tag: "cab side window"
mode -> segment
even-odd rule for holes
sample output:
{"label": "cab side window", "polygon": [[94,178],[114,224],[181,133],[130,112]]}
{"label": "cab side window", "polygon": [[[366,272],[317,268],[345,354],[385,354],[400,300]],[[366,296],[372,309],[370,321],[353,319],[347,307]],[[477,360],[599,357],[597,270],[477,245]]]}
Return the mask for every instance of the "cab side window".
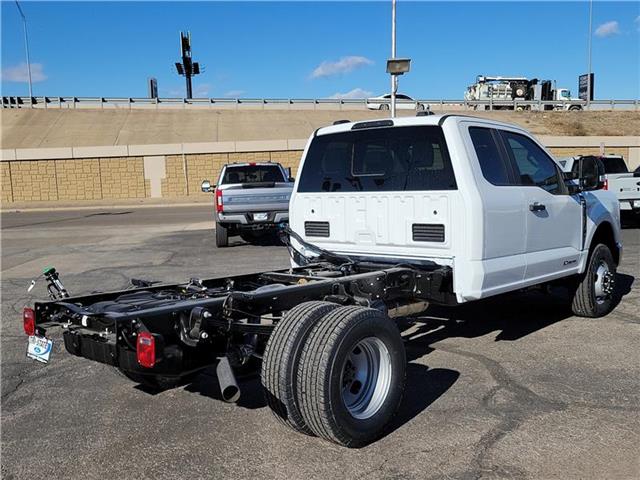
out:
{"label": "cab side window", "polygon": [[497,186],[514,185],[509,176],[508,168],[494,136],[495,130],[481,127],[470,127],[469,132],[484,178],[492,184]]}
{"label": "cab side window", "polygon": [[516,173],[517,184],[525,186],[536,186],[542,188],[552,194],[561,194],[566,193],[566,188],[564,184],[557,165],[539,146],[526,136],[507,131],[500,131],[506,150],[510,157]]}

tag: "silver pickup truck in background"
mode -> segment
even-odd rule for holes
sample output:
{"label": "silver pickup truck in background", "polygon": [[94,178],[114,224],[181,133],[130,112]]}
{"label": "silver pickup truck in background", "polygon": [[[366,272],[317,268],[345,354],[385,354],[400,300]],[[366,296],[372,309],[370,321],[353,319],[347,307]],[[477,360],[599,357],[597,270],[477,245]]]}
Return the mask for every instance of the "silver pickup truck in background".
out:
{"label": "silver pickup truck in background", "polygon": [[228,247],[228,236],[240,235],[243,240],[251,242],[265,235],[272,234],[278,224],[288,222],[289,201],[294,183],[289,170],[276,163],[265,162],[261,163],[240,163],[228,164],[223,167],[217,184],[212,186],[208,179],[202,182],[202,192],[214,192],[216,247]]}
{"label": "silver pickup truck in background", "polygon": [[[620,210],[623,212],[632,212],[640,215],[640,177],[629,171],[622,155],[610,154],[609,155],[595,156],[600,169],[600,174],[603,181],[603,189],[608,190],[614,193],[620,202]],[[595,157],[593,156],[576,156],[567,158],[560,159],[559,162],[565,172],[571,172],[576,178],[580,175],[579,168],[579,158]]]}

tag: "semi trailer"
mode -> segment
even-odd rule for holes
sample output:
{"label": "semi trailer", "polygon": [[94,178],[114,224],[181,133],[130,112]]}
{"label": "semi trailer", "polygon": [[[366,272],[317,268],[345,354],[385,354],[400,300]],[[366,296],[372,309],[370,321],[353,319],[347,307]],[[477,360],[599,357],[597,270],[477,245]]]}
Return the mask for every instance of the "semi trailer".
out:
{"label": "semi trailer", "polygon": [[[582,110],[582,105],[580,99],[572,98],[570,90],[563,88],[557,88],[551,80],[530,79],[526,77],[505,77],[499,76],[493,77],[481,75],[476,77],[476,82],[468,87],[463,96],[467,102],[483,101],[492,103],[473,104],[474,109],[515,110],[536,110],[541,108],[545,110]],[[545,102],[540,105],[525,102]]]}

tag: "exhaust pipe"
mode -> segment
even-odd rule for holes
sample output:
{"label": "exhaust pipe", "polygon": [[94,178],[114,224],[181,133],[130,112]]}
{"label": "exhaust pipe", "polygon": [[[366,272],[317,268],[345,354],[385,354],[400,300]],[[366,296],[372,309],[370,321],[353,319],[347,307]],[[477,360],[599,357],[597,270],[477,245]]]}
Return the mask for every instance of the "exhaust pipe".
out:
{"label": "exhaust pipe", "polygon": [[234,403],[238,401],[241,393],[234,374],[229,362],[228,357],[221,357],[216,368],[216,372],[222,397],[225,402]]}

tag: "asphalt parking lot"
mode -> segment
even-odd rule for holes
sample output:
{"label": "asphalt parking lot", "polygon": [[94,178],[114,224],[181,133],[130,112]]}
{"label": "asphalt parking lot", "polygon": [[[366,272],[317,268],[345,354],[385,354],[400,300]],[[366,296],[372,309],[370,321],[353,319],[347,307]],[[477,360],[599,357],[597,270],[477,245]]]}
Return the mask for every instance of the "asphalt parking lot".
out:
{"label": "asphalt parking lot", "polygon": [[50,365],[42,365],[25,358],[26,342],[21,323],[22,307],[46,296],[43,281],[28,295],[26,286],[47,265],[55,265],[72,294],[124,288],[131,277],[170,282],[287,267],[289,258],[283,246],[250,246],[239,240],[227,249],[216,249],[212,230],[210,206],[14,213],[2,214],[2,330],[1,343],[2,413],[2,479],[47,478],[157,478],[310,479],[321,478],[378,479],[507,478],[530,479],[639,479],[640,475],[640,228],[624,229],[625,252],[617,283],[623,298],[613,313],[602,319],[590,320],[573,317],[560,298],[538,291],[520,293],[456,309],[430,308],[424,316],[403,322],[409,360],[407,393],[391,430],[383,439],[362,449],[350,450],[289,431],[274,421],[261,396],[259,381],[255,376],[242,381],[243,396],[237,406],[220,401],[216,379],[206,372],[188,386],[150,395],[108,367],[66,354],[57,332]]}

